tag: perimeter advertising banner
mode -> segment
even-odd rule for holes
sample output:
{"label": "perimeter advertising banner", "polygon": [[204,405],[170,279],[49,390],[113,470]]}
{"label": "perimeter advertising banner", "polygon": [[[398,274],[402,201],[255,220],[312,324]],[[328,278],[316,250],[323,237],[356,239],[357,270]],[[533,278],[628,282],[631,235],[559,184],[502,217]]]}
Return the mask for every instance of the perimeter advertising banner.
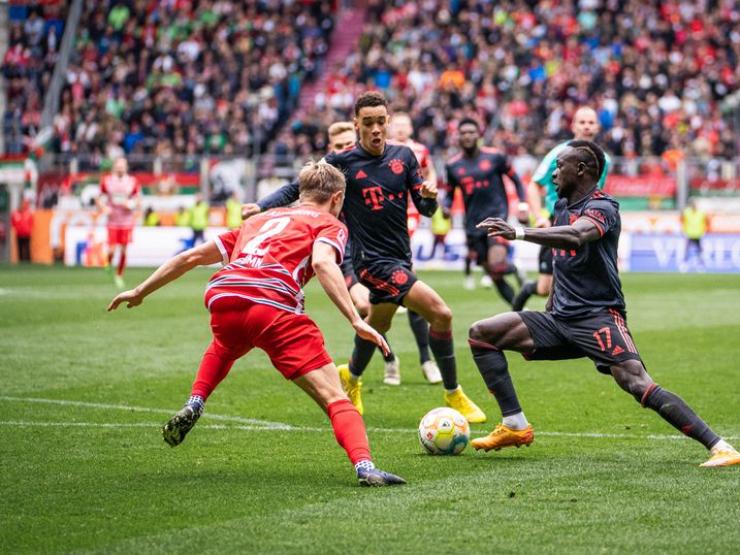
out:
{"label": "perimeter advertising banner", "polygon": [[629,267],[631,271],[644,272],[673,272],[704,271],[710,273],[740,273],[740,234],[709,233],[701,241],[701,251],[688,243],[685,237],[679,234],[666,234],[648,233],[646,234],[631,234],[631,245],[629,259]]}

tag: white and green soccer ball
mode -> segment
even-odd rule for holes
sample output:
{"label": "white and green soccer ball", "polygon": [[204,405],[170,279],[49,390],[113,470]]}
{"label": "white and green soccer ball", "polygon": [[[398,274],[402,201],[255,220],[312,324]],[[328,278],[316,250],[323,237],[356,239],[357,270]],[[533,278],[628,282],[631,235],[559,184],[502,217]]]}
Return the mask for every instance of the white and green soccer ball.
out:
{"label": "white and green soccer ball", "polygon": [[456,455],[462,452],[468,444],[470,439],[470,427],[465,417],[459,412],[451,408],[441,407],[429,411],[421,420],[418,431],[419,439],[422,446],[430,455]]}

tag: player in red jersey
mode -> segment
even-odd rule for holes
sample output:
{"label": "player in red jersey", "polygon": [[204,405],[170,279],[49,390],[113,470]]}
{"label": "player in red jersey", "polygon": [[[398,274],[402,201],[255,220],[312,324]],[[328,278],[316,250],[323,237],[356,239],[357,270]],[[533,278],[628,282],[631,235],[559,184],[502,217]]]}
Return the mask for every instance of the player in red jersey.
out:
{"label": "player in red jersey", "polygon": [[126,265],[127,246],[131,242],[136,218],[136,212],[140,207],[141,190],[138,181],[135,177],[128,174],[128,165],[125,158],[121,157],[115,160],[113,164],[112,173],[103,177],[100,186],[100,195],[97,202],[99,207],[108,217],[108,268],[112,268],[112,262],[117,249],[119,253],[118,265],[114,277],[116,285],[120,288],[124,287],[123,275]]}
{"label": "player in red jersey", "polygon": [[[416,157],[424,180],[430,183],[437,183],[437,176],[429,150],[426,146],[412,139],[414,131],[413,124],[409,115],[404,112],[395,112],[392,117],[390,125],[390,141],[409,147]],[[442,378],[439,368],[430,355],[429,344],[429,325],[423,317],[410,309],[408,313],[409,324],[417,344],[421,369],[423,374],[429,383],[435,384],[441,382]],[[421,217],[414,204],[411,201],[408,205],[408,223],[409,235],[412,236],[418,227]],[[393,367],[386,364],[384,382],[391,385],[400,385],[400,369],[397,363]]]}
{"label": "player in red jersey", "polygon": [[380,334],[363,321],[353,305],[338,266],[343,257],[347,234],[347,228],[336,218],[344,202],[345,180],[341,172],[325,163],[308,163],[299,176],[299,204],[295,207],[272,210],[246,221],[239,229],[226,232],[214,240],[179,254],[164,264],[135,289],[121,293],[110,303],[108,310],[115,310],[122,302],[131,307],[139,305],[146,296],[197,266],[224,262],[224,267],[213,275],[206,288],[205,302],[211,314],[212,341],[203,357],[187,403],[162,427],[163,439],[172,446],[179,445],[202,414],[207,398],[228,373],[235,361],[257,346],[265,351],[276,368],[305,391],[329,416],[337,441],[345,450],[354,466],[361,484],[379,486],[405,483],[403,479],[375,468],[371,457],[363,419],[342,390],[336,367],[326,350],[321,332],[313,321],[303,313],[303,287],[315,273],[327,294],[351,324],[357,335],[387,351],[388,347]]}

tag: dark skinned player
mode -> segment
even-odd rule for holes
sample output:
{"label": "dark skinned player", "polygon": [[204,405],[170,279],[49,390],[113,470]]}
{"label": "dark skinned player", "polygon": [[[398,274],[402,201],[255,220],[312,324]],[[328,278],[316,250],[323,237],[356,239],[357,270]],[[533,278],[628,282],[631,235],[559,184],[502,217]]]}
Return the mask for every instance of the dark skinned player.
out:
{"label": "dark skinned player", "polygon": [[554,226],[547,228],[515,228],[500,218],[488,218],[478,225],[492,236],[528,241],[554,249],[554,283],[546,312],[507,312],[473,324],[469,331],[469,340],[475,361],[486,384],[497,400],[504,419],[488,436],[471,441],[474,448],[486,450],[532,444],[534,433],[519,404],[503,350],[522,352],[527,360],[556,360],[588,357],[594,362],[598,371],[612,376],[619,386],[634,397],[642,406],[658,412],[666,421],[689,437],[701,443],[710,451],[710,458],[701,466],[710,467],[740,464],[740,454],[728,443],[716,434],[681,398],[657,385],[647,373],[626,323],[626,309],[617,268],[617,248],[621,226],[618,204],[614,199],[598,190],[597,184],[605,164],[604,151],[591,141],[572,141],[558,156],[553,179],[560,200],[555,205]]}
{"label": "dark skinned player", "polygon": [[504,175],[508,176],[515,184],[520,203],[518,218],[528,218],[528,208],[524,186],[505,155],[494,149],[479,146],[481,136],[479,124],[471,118],[465,118],[460,121],[458,128],[458,145],[461,152],[449,160],[446,166],[447,178],[450,190],[446,198],[445,214],[449,215],[456,187],[461,189],[465,207],[465,229],[469,255],[473,255],[478,263],[491,278],[501,296],[508,304],[512,303],[515,295],[513,289],[504,279],[507,274],[517,274],[517,267],[508,260],[508,241],[502,238],[488,236],[485,231],[476,227],[477,223],[488,217],[496,217],[507,220],[509,211],[509,203],[503,179]]}

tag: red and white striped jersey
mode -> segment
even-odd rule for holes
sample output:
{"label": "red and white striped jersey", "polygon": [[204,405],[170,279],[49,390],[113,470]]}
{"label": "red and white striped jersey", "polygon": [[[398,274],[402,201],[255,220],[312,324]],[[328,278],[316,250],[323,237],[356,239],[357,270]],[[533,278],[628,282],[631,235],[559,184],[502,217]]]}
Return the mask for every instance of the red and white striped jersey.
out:
{"label": "red and white striped jersey", "polygon": [[134,177],[127,174],[121,177],[112,174],[108,174],[102,178],[100,186],[100,192],[106,199],[110,212],[108,216],[108,226],[116,228],[132,228],[135,224],[135,200],[140,194],[140,186],[138,180]]}
{"label": "red and white striped jersey", "polygon": [[255,216],[245,221],[240,228],[218,235],[216,243],[223,256],[224,267],[213,275],[206,288],[205,301],[208,309],[217,298],[228,296],[236,296],[293,313],[303,313],[303,287],[313,275],[311,260],[314,245],[317,241],[326,243],[335,249],[338,263],[342,261],[348,236],[346,226],[329,213],[301,205],[290,208],[277,208]]}

